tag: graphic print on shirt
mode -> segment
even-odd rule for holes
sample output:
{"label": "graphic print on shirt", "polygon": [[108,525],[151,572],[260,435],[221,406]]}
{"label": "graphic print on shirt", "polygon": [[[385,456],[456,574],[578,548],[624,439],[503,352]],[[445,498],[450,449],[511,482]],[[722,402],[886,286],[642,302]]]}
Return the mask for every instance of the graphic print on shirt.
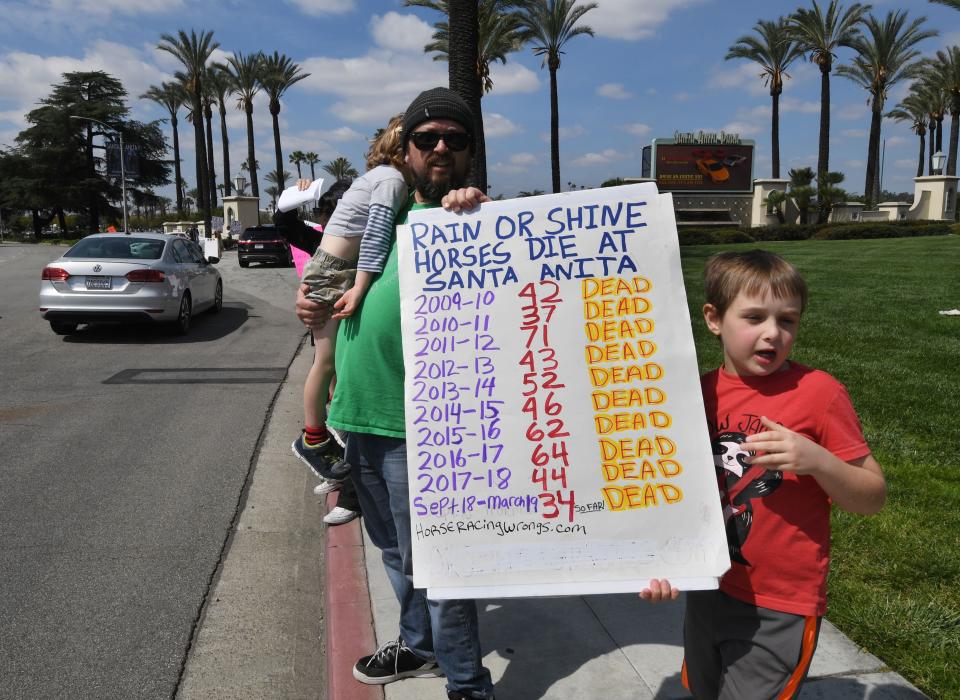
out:
{"label": "graphic print on shirt", "polygon": [[737,432],[723,432],[712,443],[715,465],[721,497],[730,557],[733,561],[749,566],[750,562],[744,557],[742,550],[749,535],[753,519],[752,499],[766,497],[781,485],[783,477],[782,472],[768,470],[761,467],[752,467],[745,459],[756,454],[743,446],[747,435]]}

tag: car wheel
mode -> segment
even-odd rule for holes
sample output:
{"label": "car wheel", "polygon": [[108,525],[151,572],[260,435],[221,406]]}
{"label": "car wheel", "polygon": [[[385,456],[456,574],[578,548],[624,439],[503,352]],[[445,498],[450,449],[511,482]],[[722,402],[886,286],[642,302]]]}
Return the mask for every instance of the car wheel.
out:
{"label": "car wheel", "polygon": [[249,264],[248,260],[243,259],[239,259],[238,262],[240,267],[243,268],[247,268]]}
{"label": "car wheel", "polygon": [[182,297],[177,319],[174,323],[174,330],[176,334],[181,335],[188,333],[192,316],[192,308],[191,299],[189,293],[185,293]]}
{"label": "car wheel", "polygon": [[51,321],[50,325],[53,332],[58,335],[67,335],[75,332],[79,324],[60,321]]}
{"label": "car wheel", "polygon": [[223,288],[222,281],[218,280],[215,291],[214,300],[212,308],[212,313],[218,313],[222,310],[223,302]]}

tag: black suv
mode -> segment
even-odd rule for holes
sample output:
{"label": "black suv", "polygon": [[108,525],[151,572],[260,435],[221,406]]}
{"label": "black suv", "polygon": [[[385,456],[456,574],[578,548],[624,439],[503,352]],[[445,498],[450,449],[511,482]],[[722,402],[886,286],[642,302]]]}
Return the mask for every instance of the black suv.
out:
{"label": "black suv", "polygon": [[293,266],[293,257],[289,243],[278,233],[274,225],[258,225],[244,230],[238,241],[238,260],[240,267],[247,267],[251,261],[256,262],[270,262],[289,267]]}

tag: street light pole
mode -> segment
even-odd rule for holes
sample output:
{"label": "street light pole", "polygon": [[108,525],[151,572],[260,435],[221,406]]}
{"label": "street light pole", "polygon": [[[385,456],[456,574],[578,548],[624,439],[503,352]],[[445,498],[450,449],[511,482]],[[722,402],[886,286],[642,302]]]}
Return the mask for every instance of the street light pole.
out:
{"label": "street light pole", "polygon": [[98,120],[92,118],[73,115],[69,115],[71,119],[83,120],[93,122],[110,131],[118,135],[119,139],[120,151],[121,180],[122,198],[123,230],[124,234],[129,234],[126,189],[125,164],[125,152],[122,131],[108,125]]}

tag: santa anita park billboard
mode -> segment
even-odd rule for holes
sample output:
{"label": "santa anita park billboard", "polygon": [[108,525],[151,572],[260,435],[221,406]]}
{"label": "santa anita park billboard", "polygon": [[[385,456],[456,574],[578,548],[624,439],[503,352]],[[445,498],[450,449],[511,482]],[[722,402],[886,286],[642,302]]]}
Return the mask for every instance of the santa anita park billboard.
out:
{"label": "santa anita park billboard", "polygon": [[720,133],[719,135],[698,132],[694,134],[677,134],[674,139],[656,139],[653,143],[652,165],[657,187],[660,192],[717,192],[732,193],[752,191],[754,145],[753,141],[743,141],[735,134]]}

